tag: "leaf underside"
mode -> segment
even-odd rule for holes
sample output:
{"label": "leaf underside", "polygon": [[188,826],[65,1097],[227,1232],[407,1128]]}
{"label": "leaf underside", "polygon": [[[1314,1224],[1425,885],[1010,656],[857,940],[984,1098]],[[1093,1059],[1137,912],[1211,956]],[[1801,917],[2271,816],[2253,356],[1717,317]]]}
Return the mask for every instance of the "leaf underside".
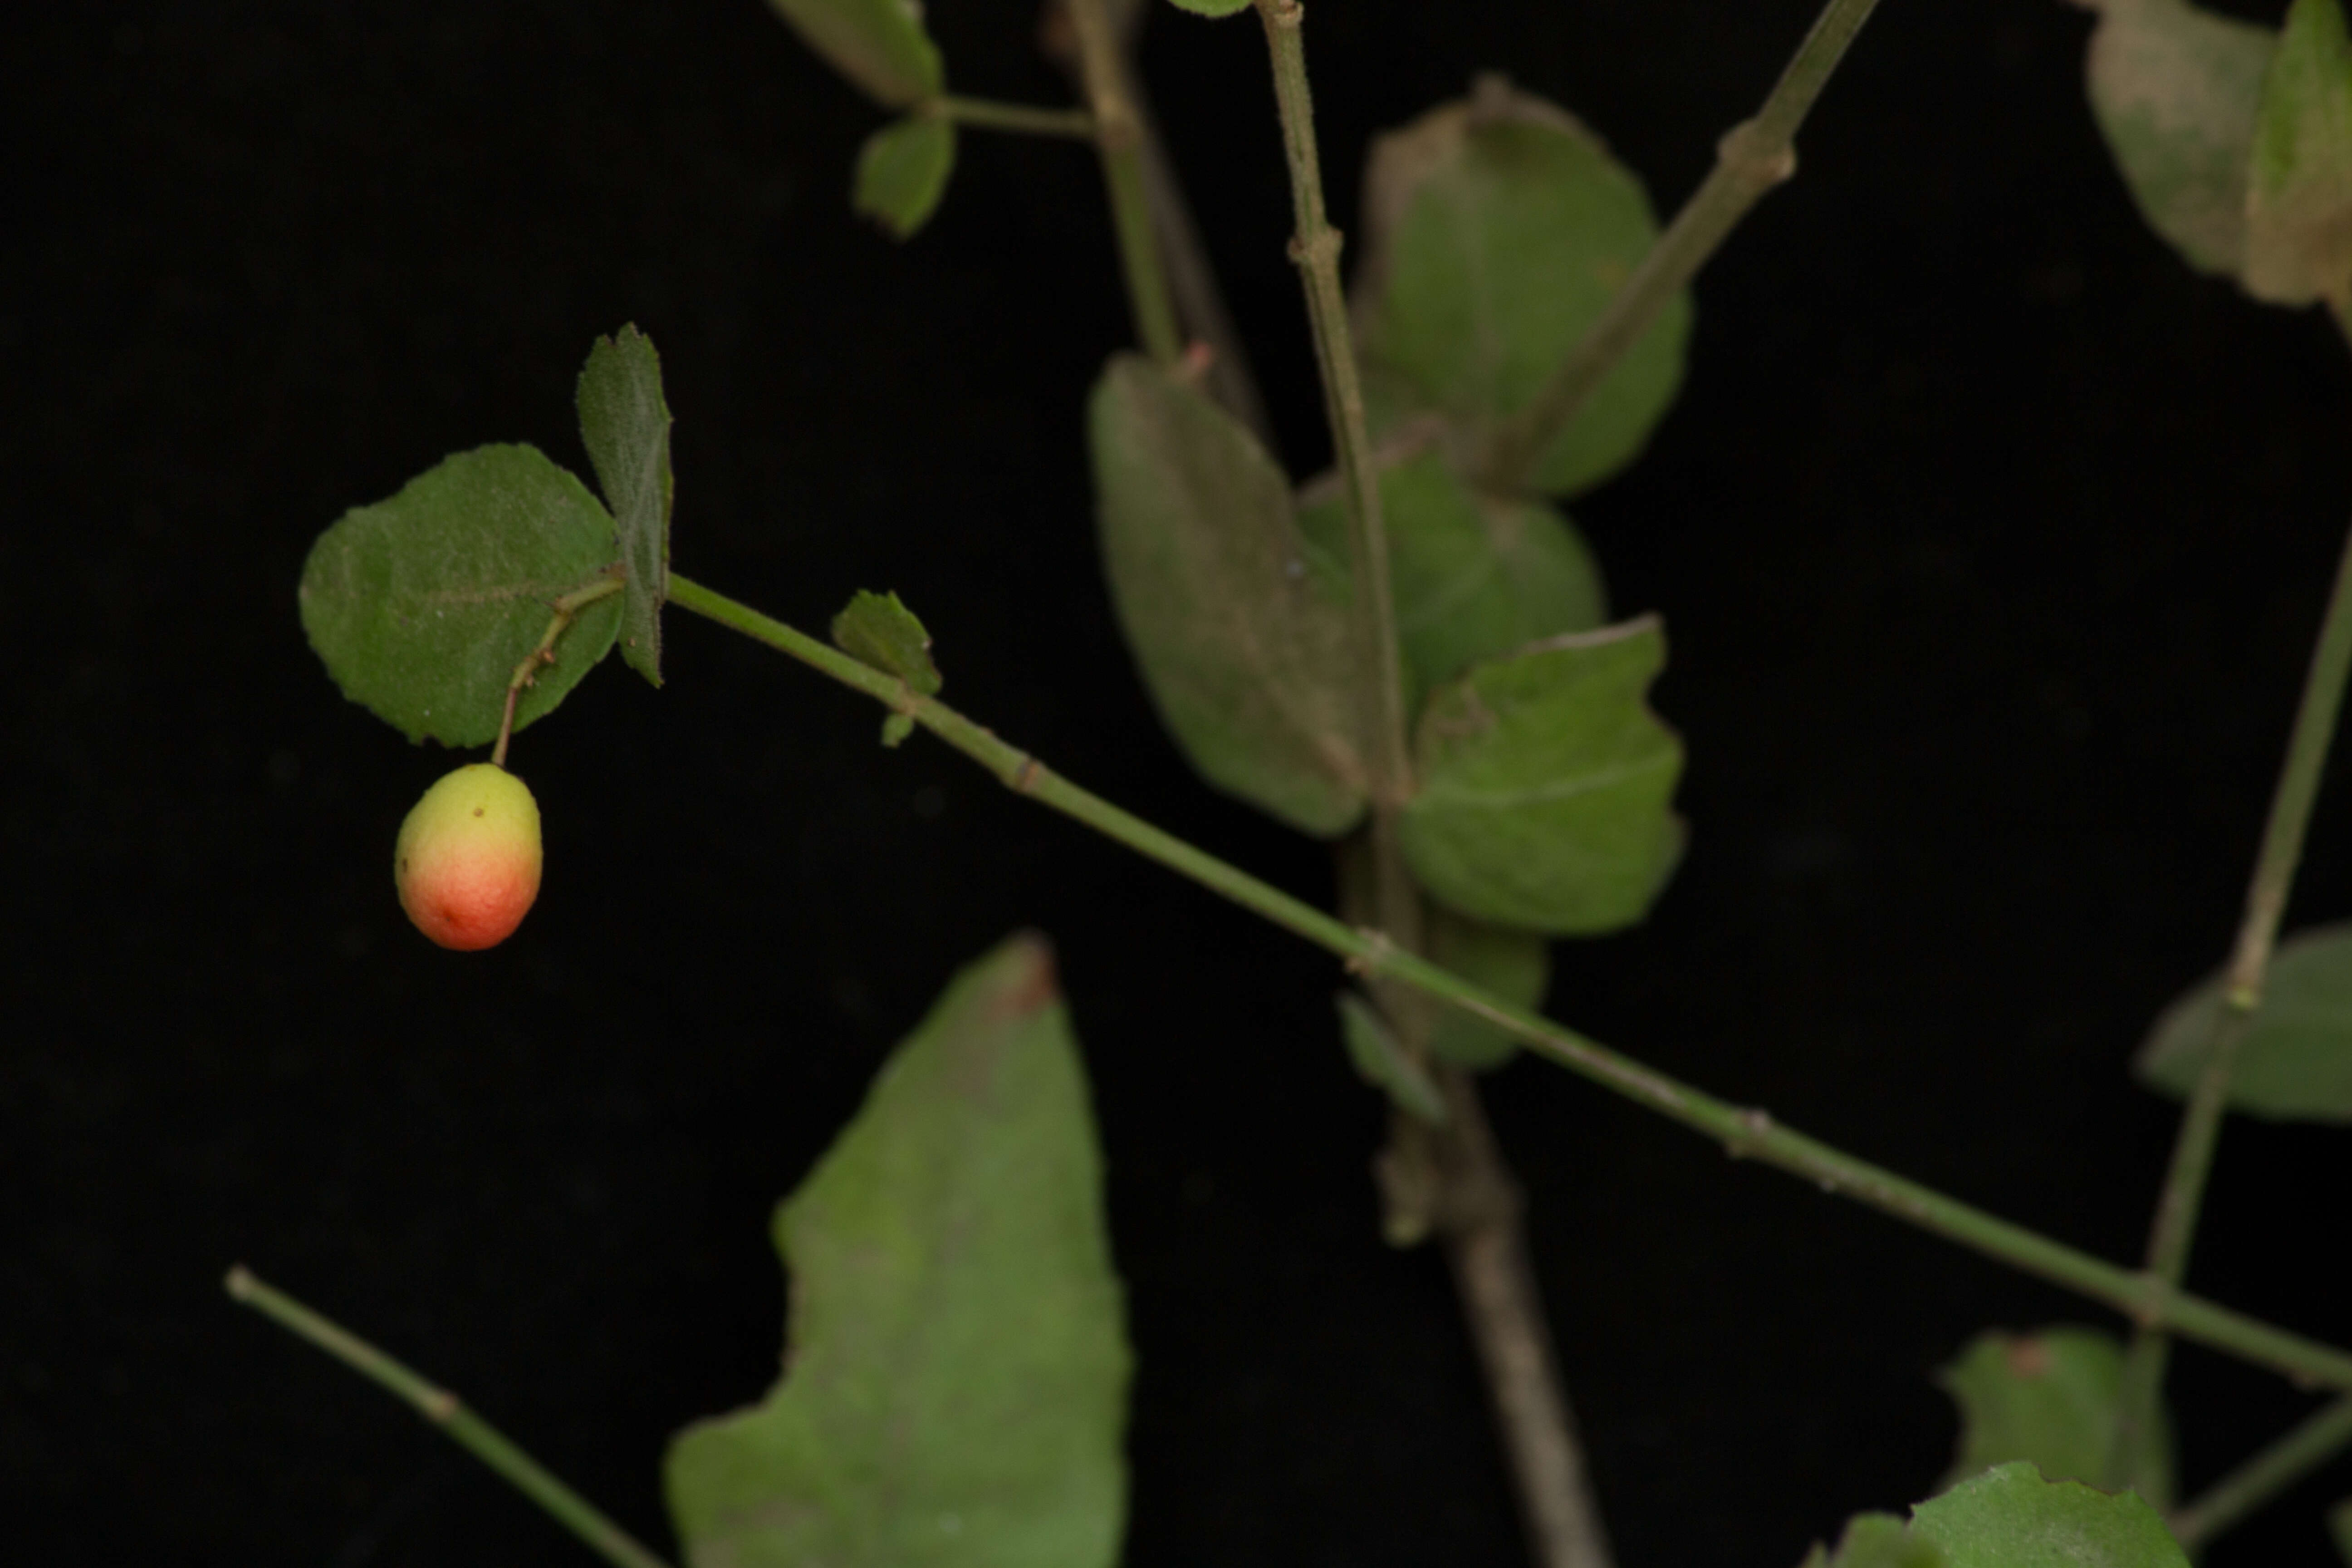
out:
{"label": "leaf underside", "polygon": [[2245,286],[2257,299],[2287,306],[2334,300],[2341,310],[2352,310],[2352,42],[2340,0],[2294,0],[2263,82],[2260,113],[2254,125],[2246,217]]}
{"label": "leaf underside", "polygon": [[[1954,1464],[1945,1479],[1948,1485],[2001,1463],[2030,1459],[2047,1479],[2098,1481],[2105,1468],[2122,1373],[2123,1349],[2114,1335],[2088,1327],[2061,1325],[2017,1336],[1991,1330],[1977,1335],[1937,1377],[1958,1409],[1961,1429]],[[2159,1509],[2170,1508],[2173,1497],[2170,1427],[2168,1422],[2146,1455],[2133,1489]]]}
{"label": "leaf underside", "polygon": [[1348,830],[1365,808],[1364,770],[1354,741],[1348,611],[1333,567],[1299,535],[1287,479],[1250,434],[1209,399],[1137,355],[1114,357],[1091,396],[1088,418],[1099,533],[1114,607],[1156,710],[1192,764],[1210,783],[1305,832],[1328,837]]}
{"label": "leaf underside", "polygon": [[[2272,959],[2262,1003],[2233,1064],[2227,1101],[2232,1110],[2268,1120],[2352,1122],[2352,921],[2312,928],[2283,942]],[[2187,1099],[2208,1058],[2225,981],[2216,973],[2177,1000],[2160,1016],[2134,1062],[2135,1076],[2147,1087],[2177,1099]]]}
{"label": "leaf underside", "polygon": [[[1376,437],[1421,412],[1441,416],[1457,453],[1477,453],[1503,422],[1522,409],[1573,350],[1654,243],[1659,228],[1640,182],[1611,155],[1600,139],[1557,106],[1487,77],[1468,101],[1447,104],[1375,141],[1364,181],[1365,258],[1350,293]],[[1543,493],[1570,494],[1596,485],[1634,459],[1678,389],[1692,313],[1687,292],[1677,295],[1604,379],[1536,466],[1532,485]]]}
{"label": "leaf underside", "polygon": [[887,124],[869,136],[860,150],[853,180],[852,206],[857,214],[874,220],[896,239],[908,240],[927,223],[945,194],[955,162],[957,137],[953,122],[940,116],[918,111]]}
{"label": "leaf underside", "polygon": [[2208,11],[2179,0],[2107,0],[2087,51],[2086,85],[2094,117],[2143,216],[2195,269],[2234,277],[2244,263],[2249,163],[2263,78],[2276,43],[2273,30]]}
{"label": "leaf underside", "polygon": [[894,592],[884,594],[861,589],[835,618],[830,631],[836,645],[867,666],[902,679],[918,696],[936,696],[943,682],[930,654],[931,640],[927,629]]}
{"label": "leaf underside", "polygon": [[904,109],[939,94],[944,86],[940,56],[922,26],[920,8],[913,0],[770,0],[770,4],[814,51],[885,108]]}
{"label": "leaf underside", "polygon": [[1118,1556],[1127,1497],[1121,1436],[1131,1361],[1104,1224],[1101,1164],[1079,1058],[1042,940],[1023,935],[965,969],[883,1069],[858,1114],[778,1214],[774,1236],[793,1280],[786,1376],[760,1406],[689,1427],[674,1441],[665,1468],[671,1510],[692,1568],[1109,1568]]}

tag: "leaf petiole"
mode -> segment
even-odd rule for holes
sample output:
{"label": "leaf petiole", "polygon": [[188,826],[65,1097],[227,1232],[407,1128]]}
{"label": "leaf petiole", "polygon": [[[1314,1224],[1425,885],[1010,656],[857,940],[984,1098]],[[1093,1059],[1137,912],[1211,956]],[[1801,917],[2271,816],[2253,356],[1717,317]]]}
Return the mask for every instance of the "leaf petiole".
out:
{"label": "leaf petiole", "polygon": [[531,652],[518,664],[506,690],[501,722],[491,759],[492,765],[503,768],[511,737],[516,708],[521,691],[534,682],[538,670],[554,662],[554,647],[583,608],[622,591],[625,582],[622,576],[608,574],[551,602],[552,616],[546,631]]}

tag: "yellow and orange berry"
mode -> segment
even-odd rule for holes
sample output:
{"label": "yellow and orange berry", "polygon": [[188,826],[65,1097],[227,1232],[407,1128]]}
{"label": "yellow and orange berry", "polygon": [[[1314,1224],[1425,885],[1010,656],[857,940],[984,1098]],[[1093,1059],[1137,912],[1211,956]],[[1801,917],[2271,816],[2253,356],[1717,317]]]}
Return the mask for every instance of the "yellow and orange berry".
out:
{"label": "yellow and orange berry", "polygon": [[436,783],[412,809],[400,829],[395,848],[395,879],[404,910],[425,935],[443,948],[474,952],[494,946],[512,933],[532,905],[541,879],[542,854],[540,812],[523,782],[496,764],[477,763],[459,768]]}

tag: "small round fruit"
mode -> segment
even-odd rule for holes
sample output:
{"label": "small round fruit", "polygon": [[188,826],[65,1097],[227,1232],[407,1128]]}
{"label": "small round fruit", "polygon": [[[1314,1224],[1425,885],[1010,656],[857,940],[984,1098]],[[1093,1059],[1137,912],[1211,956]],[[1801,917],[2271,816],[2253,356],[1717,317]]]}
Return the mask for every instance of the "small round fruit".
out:
{"label": "small round fruit", "polygon": [[512,933],[532,905],[541,879],[542,854],[540,814],[535,800],[520,780],[496,764],[478,763],[459,768],[436,783],[411,811],[399,831],[395,853],[395,879],[404,910],[425,935],[445,949],[476,951],[494,946]]}

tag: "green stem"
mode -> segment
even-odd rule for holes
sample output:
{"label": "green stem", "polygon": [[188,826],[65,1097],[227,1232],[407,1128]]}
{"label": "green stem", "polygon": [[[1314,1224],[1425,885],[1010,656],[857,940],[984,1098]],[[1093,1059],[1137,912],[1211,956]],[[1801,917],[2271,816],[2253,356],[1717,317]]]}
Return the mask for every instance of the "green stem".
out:
{"label": "green stem", "polygon": [[2196,1499],[2175,1512],[2168,1522],[2184,1548],[2194,1552],[2325,1464],[2352,1441],[2352,1396],[2329,1404],[2246,1460]]}
{"label": "green stem", "polygon": [[230,1268],[224,1284],[230,1298],[257,1310],[397,1396],[519,1490],[603,1558],[618,1568],[667,1568],[663,1560],[542,1467],[501,1433],[464,1406],[459,1399],[329,1319],[267,1284],[240,1265]]}
{"label": "green stem", "polygon": [[1830,0],[1756,117],[1735,127],[1718,142],[1717,164],[1591,327],[1528,405],[1498,429],[1480,464],[1490,487],[1504,494],[1523,492],[1540,459],[1625,353],[1639,340],[1665,304],[1681,291],[1759,198],[1795,172],[1794,135],[1878,0]]}
{"label": "green stem", "polygon": [[993,773],[1001,782],[1346,960],[1357,973],[1391,980],[1501,1028],[1541,1055],[1611,1090],[1724,1144],[1728,1153],[1769,1163],[1916,1226],[2126,1313],[2146,1310],[2173,1331],[2303,1382],[2352,1391],[2352,1352],[2293,1333],[2184,1292],[2150,1297],[2142,1276],[1977,1209],[1780,1125],[1767,1112],[1727,1103],[1659,1073],[1400,949],[1380,933],[1359,931],[1064,780],[1032,756],[933,698],[909,697],[903,681],[675,573],[670,578],[670,602],[793,657],[914,721]]}
{"label": "green stem", "polygon": [[1129,298],[1139,342],[1155,362],[1172,365],[1182,353],[1182,340],[1153,225],[1141,151],[1144,129],[1123,87],[1124,74],[1119,40],[1102,0],[1066,0],[1066,11],[1076,38],[1079,68],[1088,100]]}
{"label": "green stem", "polygon": [[[1416,954],[1423,945],[1421,893],[1401,847],[1401,814],[1412,791],[1410,733],[1381,497],[1339,262],[1343,238],[1327,219],[1298,0],[1256,0],[1268,42],[1278,112],[1294,201],[1293,258],[1300,268],[1333,440],[1350,503],[1349,548],[1361,686],[1360,730],[1368,742],[1373,901],[1381,931],[1401,952]],[[1433,1167],[1449,1260],[1484,1368],[1532,1544],[1546,1568],[1610,1568],[1611,1561],[1525,1249],[1517,1186],[1486,1130],[1475,1085],[1465,1074],[1448,1074],[1452,1116],[1441,1131],[1397,1116],[1382,1168]],[[1410,1057],[1424,1061],[1428,1031],[1425,1003],[1384,985],[1383,1003]],[[1391,1234],[1423,1231],[1427,1215],[1397,1210],[1395,1192],[1428,1189],[1428,1183],[1391,1184]]]}
{"label": "green stem", "polygon": [[1256,0],[1269,45],[1279,118],[1294,202],[1293,259],[1300,268],[1333,441],[1349,500],[1353,612],[1367,697],[1360,721],[1370,763],[1375,891],[1381,929],[1402,948],[1418,949],[1421,925],[1417,892],[1402,860],[1398,818],[1412,793],[1409,730],[1381,491],[1367,427],[1360,380],[1338,264],[1343,237],[1328,223],[1301,32],[1303,11],[1296,0]]}
{"label": "green stem", "polygon": [[1021,133],[1091,141],[1097,136],[1094,117],[1083,110],[1044,108],[945,94],[926,105],[930,112],[961,125]]}
{"label": "green stem", "polygon": [[[2273,949],[2301,854],[2352,667],[2352,533],[2347,535],[2276,786],[2203,1068],[2184,1112],[2151,1227],[2146,1264],[2151,1297],[2176,1289],[2185,1275],[2238,1056],[2261,1005]],[[2133,1474],[2153,1435],[2168,1352],[2168,1338],[2156,1321],[2145,1319],[2135,1333],[2124,1369],[2106,1474],[2109,1485],[2120,1485]]]}

